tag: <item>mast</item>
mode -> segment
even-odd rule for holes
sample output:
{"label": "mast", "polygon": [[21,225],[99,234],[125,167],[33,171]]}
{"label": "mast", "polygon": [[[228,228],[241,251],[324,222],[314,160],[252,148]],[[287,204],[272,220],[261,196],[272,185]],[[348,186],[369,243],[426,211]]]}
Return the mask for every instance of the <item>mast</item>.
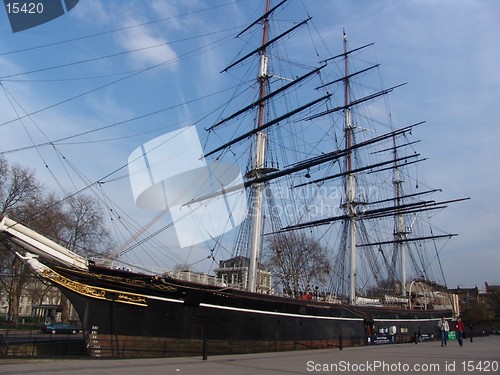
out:
{"label": "mast", "polygon": [[403,181],[401,178],[398,162],[397,154],[396,141],[394,136],[393,141],[394,152],[393,150],[394,162],[394,174],[393,181],[395,193],[396,205],[398,207],[396,216],[395,217],[395,232],[394,230],[396,252],[400,252],[400,273],[401,295],[406,297],[406,245],[404,240],[409,233],[405,229],[403,212],[398,208],[402,205],[401,188]]}
{"label": "mast", "polygon": [[356,193],[355,188],[355,174],[353,171],[353,155],[352,146],[354,142],[353,135],[353,126],[351,118],[349,91],[349,76],[347,46],[347,38],[345,30],[343,34],[344,42],[344,54],[345,82],[344,89],[345,119],[346,149],[350,150],[347,154],[346,158],[347,170],[346,193],[347,198],[346,207],[347,216],[349,217],[349,237],[350,259],[349,286],[349,293],[348,300],[349,304],[354,305],[356,296],[356,217],[355,213],[356,209],[355,197]]}
{"label": "mast", "polygon": [[[257,292],[258,276],[258,263],[260,254],[260,250],[262,230],[262,216],[263,194],[264,183],[260,182],[252,185],[252,198],[250,211],[252,220],[250,232],[250,254],[249,275],[247,289],[252,292]],[[259,99],[257,129],[261,129],[264,121],[264,114],[266,101],[262,99],[266,97],[266,89],[268,78],[268,70],[266,50],[269,20],[270,0],[266,0],[266,10],[263,25],[262,46],[260,52],[260,69],[258,78],[260,90],[259,95]],[[256,144],[253,170],[248,173],[254,177],[261,177],[264,170],[265,162],[265,134],[261,131],[256,132]]]}

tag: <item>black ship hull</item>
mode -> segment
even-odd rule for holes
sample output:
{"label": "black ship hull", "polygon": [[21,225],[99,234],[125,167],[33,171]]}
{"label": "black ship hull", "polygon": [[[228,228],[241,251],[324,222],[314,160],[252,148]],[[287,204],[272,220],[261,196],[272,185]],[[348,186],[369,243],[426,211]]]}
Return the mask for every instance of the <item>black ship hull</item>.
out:
{"label": "black ship hull", "polygon": [[[432,334],[440,316],[451,316],[451,311],[429,311],[353,306],[312,301],[304,301],[198,284],[122,271],[93,267],[88,272],[62,267],[52,267],[45,270],[43,276],[56,284],[69,299],[80,316],[90,356],[110,358],[201,355],[203,351],[213,354],[260,352],[359,345],[388,342],[407,342],[413,339],[416,331]],[[383,333],[388,332],[390,326],[397,332],[389,337]]]}

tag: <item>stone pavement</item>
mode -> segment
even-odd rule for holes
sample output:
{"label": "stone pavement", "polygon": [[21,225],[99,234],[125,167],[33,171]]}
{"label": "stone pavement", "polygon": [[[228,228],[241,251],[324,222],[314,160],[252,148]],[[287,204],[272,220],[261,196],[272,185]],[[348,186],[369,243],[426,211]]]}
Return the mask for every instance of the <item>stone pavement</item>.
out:
{"label": "stone pavement", "polygon": [[416,344],[400,344],[360,347],[333,349],[239,355],[212,356],[205,360],[200,357],[180,358],[108,360],[98,359],[47,360],[35,359],[0,359],[0,374],[7,375],[49,374],[54,375],[61,374],[96,375],[100,374],[115,375],[140,374],[142,375],[171,374],[181,375],[186,374],[219,375],[234,374],[238,375],[297,374],[392,374],[422,373],[433,374],[500,374],[500,336],[477,337],[472,344],[467,338],[463,347],[459,347],[456,341],[449,341],[447,347],[441,347],[439,342],[427,342]]}

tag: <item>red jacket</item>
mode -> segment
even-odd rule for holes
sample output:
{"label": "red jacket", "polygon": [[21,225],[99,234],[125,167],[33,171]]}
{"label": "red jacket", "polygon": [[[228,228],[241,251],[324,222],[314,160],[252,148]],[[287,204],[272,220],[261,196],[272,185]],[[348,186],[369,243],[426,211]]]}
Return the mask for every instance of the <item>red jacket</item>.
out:
{"label": "red jacket", "polygon": [[458,321],[456,324],[456,331],[460,332],[464,332],[464,328],[465,328],[463,323],[462,321]]}

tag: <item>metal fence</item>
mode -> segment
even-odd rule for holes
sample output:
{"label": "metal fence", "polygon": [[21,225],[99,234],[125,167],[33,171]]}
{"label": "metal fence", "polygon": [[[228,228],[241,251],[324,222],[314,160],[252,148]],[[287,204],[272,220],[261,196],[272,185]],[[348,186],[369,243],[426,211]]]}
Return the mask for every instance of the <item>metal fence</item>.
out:
{"label": "metal fence", "polygon": [[85,342],[83,334],[50,334],[44,333],[39,330],[18,330],[11,329],[7,330],[0,330],[0,357],[48,357],[52,358],[57,357],[84,357],[88,356]]}

